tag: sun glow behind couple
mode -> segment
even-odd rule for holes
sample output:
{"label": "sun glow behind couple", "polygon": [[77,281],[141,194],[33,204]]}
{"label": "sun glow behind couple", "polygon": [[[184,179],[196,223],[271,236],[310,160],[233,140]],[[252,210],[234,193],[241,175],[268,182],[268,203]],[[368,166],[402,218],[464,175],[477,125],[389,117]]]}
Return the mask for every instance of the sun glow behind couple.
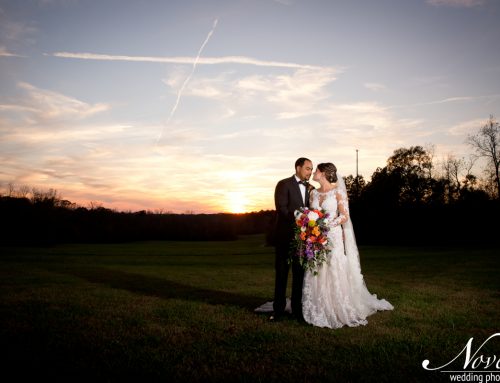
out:
{"label": "sun glow behind couple", "polygon": [[228,209],[230,213],[234,213],[238,214],[247,212],[249,201],[244,192],[227,192],[226,198],[228,201]]}

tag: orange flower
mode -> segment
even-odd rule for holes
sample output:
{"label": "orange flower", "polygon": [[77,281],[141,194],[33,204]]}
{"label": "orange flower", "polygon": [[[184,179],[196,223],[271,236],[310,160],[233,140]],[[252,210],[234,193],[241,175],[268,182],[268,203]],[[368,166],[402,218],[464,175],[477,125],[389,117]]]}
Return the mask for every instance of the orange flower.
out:
{"label": "orange flower", "polygon": [[305,240],[306,238],[306,233],[304,232],[303,231],[300,235],[301,240]]}
{"label": "orange flower", "polygon": [[296,220],[296,225],[299,227],[303,226],[302,225],[301,220]]}
{"label": "orange flower", "polygon": [[318,226],[315,226],[312,231],[312,234],[316,236],[319,236],[320,235],[320,231]]}

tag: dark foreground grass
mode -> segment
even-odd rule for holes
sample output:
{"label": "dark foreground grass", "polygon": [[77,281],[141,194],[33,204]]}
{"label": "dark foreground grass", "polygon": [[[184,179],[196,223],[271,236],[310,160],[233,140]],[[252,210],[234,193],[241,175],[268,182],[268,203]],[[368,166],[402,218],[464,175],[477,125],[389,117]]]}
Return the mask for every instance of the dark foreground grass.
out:
{"label": "dark foreground grass", "polygon": [[[394,304],[395,311],[377,313],[370,317],[368,326],[333,330],[316,328],[289,320],[269,324],[266,315],[255,314],[252,309],[272,298],[274,278],[272,248],[264,247],[262,236],[251,236],[232,242],[156,242],[104,245],[66,245],[48,248],[3,248],[0,258],[0,331],[2,375],[13,372],[16,381],[50,379],[63,381],[222,381],[263,382],[450,381],[448,373],[425,371],[420,364],[427,358],[435,368],[455,358],[473,336],[473,352],[491,335],[500,331],[499,278],[499,250],[490,248],[478,249],[361,247],[363,273],[369,289]],[[496,337],[486,344],[478,354],[500,356],[500,338]],[[450,368],[463,371],[465,353]]]}

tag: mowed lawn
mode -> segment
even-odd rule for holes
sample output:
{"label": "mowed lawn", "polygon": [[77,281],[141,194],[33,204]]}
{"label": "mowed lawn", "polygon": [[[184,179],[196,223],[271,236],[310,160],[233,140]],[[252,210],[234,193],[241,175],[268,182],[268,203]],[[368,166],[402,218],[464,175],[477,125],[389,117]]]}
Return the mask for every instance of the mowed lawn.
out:
{"label": "mowed lawn", "polygon": [[[265,382],[450,381],[447,373],[425,371],[421,362],[429,358],[431,367],[438,367],[452,360],[473,336],[473,352],[490,336],[500,331],[499,276],[500,252],[498,248],[448,248],[360,247],[361,261],[365,280],[370,291],[390,301],[395,307],[394,311],[377,313],[369,318],[368,326],[334,330],[317,328],[287,319],[277,323],[268,323],[267,315],[253,313],[256,307],[272,298],[274,279],[273,248],[265,247],[263,236],[247,236],[233,242],[148,242],[121,244],[69,245],[41,248],[0,248],[0,331],[2,374],[14,373],[12,381],[49,379],[64,381],[99,381],[218,382],[222,381]],[[485,344],[478,354],[500,356],[500,336]],[[463,370],[464,352],[454,363],[449,370]]]}

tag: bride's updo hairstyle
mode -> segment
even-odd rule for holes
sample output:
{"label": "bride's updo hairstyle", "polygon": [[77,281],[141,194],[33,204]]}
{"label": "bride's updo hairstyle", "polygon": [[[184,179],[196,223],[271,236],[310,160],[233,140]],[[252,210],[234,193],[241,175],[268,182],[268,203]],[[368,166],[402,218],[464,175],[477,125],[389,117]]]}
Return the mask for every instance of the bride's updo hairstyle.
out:
{"label": "bride's updo hairstyle", "polygon": [[337,170],[334,164],[332,163],[321,163],[317,165],[317,167],[321,172],[325,174],[325,178],[331,183],[336,183],[337,181]]}

